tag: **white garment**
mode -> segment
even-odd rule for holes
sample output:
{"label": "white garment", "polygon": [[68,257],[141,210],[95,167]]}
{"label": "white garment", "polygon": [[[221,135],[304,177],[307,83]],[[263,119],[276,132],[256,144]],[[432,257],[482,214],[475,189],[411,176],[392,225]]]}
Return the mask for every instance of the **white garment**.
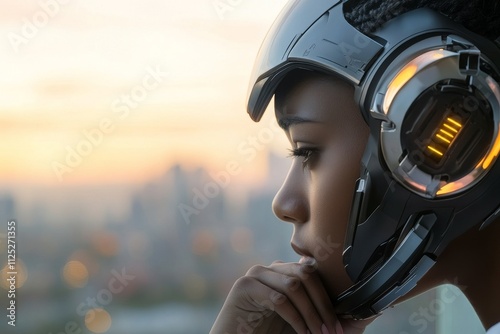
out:
{"label": "white garment", "polygon": [[489,329],[486,333],[487,334],[500,334],[500,323],[499,323],[495,325]]}

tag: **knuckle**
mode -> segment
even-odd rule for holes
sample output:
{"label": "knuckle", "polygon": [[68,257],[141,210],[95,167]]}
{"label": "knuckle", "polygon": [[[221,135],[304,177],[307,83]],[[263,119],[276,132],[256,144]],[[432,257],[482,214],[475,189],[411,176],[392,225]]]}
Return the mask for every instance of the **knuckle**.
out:
{"label": "knuckle", "polygon": [[239,290],[246,290],[252,284],[253,284],[254,279],[248,276],[243,276],[239,278],[238,278],[235,283],[234,282],[233,288]]}
{"label": "knuckle", "polygon": [[264,300],[260,302],[259,303],[260,307],[267,312],[274,312],[275,306],[272,301],[270,297],[269,299]]}
{"label": "knuckle", "polygon": [[271,292],[270,298],[271,302],[275,305],[280,305],[285,303],[288,299],[285,295],[276,291],[275,290],[272,294]]}
{"label": "knuckle", "polygon": [[261,265],[254,265],[246,272],[246,276],[253,276],[251,277],[259,276],[265,269],[265,267]]}
{"label": "knuckle", "polygon": [[289,291],[295,291],[299,289],[302,283],[301,282],[299,278],[286,276],[284,278],[284,284],[285,288]]}

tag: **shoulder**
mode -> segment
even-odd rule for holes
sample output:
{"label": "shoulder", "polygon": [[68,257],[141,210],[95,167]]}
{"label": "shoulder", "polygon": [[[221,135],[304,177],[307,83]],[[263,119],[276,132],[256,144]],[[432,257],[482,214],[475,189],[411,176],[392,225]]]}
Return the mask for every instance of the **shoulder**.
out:
{"label": "shoulder", "polygon": [[486,333],[487,334],[500,334],[500,323],[497,323],[497,324],[490,328]]}

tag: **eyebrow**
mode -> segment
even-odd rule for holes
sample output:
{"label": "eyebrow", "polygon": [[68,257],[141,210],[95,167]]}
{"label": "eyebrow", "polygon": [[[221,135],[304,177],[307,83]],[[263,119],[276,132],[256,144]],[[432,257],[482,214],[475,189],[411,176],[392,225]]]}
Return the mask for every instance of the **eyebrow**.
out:
{"label": "eyebrow", "polygon": [[291,125],[303,123],[319,123],[316,121],[296,116],[288,116],[278,120],[278,124],[283,130],[288,131],[288,130]]}

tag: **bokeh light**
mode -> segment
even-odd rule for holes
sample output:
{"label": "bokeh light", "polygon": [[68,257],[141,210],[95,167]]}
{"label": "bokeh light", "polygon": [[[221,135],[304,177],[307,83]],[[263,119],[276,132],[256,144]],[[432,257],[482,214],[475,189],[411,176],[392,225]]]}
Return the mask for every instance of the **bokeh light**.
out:
{"label": "bokeh light", "polygon": [[86,313],[85,320],[85,324],[88,330],[96,334],[105,333],[110,329],[112,323],[112,319],[110,314],[105,310],[101,308],[95,308],[90,310]]}
{"label": "bokeh light", "polygon": [[26,266],[21,258],[17,258],[16,261],[14,270],[10,269],[7,263],[0,272],[0,285],[4,290],[9,290],[11,284],[6,280],[12,276],[9,272],[15,272],[15,284],[17,289],[22,288],[28,278],[28,272]]}
{"label": "bokeh light", "polygon": [[193,236],[192,243],[192,247],[193,253],[197,255],[204,256],[212,254],[216,250],[216,246],[217,246],[215,237],[213,233],[207,230],[196,230]]}
{"label": "bokeh light", "polygon": [[101,231],[101,232],[95,234],[92,239],[92,244],[94,249],[99,255],[107,257],[111,257],[117,255],[120,249],[119,247],[119,243],[116,236],[112,233],[106,232]]}
{"label": "bokeh light", "polygon": [[[85,249],[77,249],[68,257],[67,261],[74,261],[81,262],[87,269],[89,277],[93,276],[97,274],[101,268],[99,258],[95,256],[91,253],[91,249]],[[89,240],[89,241],[91,245],[91,241]]]}
{"label": "bokeh light", "polygon": [[64,267],[62,271],[63,278],[65,282],[69,287],[74,288],[80,288],[85,287],[88,281],[89,274],[86,266],[82,262],[78,261],[69,261]]}

